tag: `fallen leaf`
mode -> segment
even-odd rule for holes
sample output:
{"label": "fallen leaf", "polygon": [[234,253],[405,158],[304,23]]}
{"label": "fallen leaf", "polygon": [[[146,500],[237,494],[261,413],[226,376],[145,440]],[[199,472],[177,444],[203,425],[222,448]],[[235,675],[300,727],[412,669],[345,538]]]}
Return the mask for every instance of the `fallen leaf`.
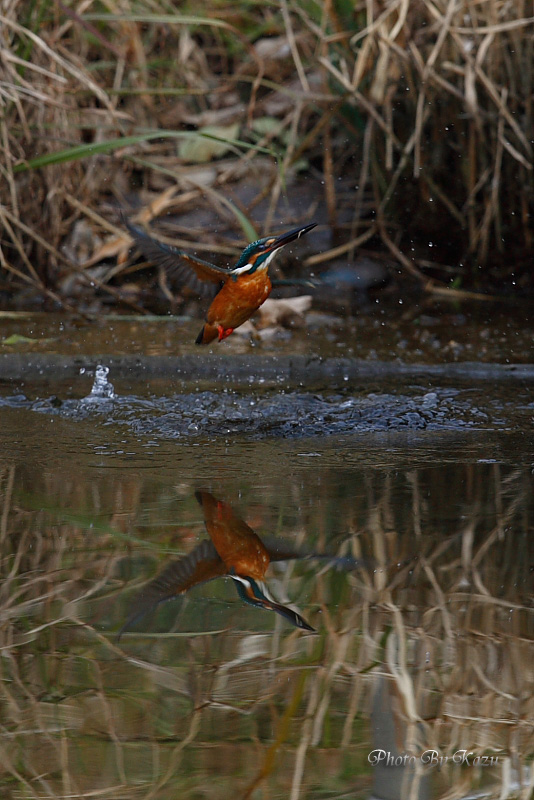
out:
{"label": "fallen leaf", "polygon": [[3,345],[11,346],[20,344],[41,342],[46,340],[27,337],[27,336],[17,334],[13,334],[3,339],[2,342]]}
{"label": "fallen leaf", "polygon": [[180,140],[178,148],[178,155],[187,162],[203,163],[222,156],[233,147],[239,132],[239,124],[235,123],[227,126],[206,126],[199,129],[196,133],[185,139]]}
{"label": "fallen leaf", "polygon": [[269,116],[265,116],[256,119],[253,121],[252,126],[253,130],[261,136],[276,136],[276,138],[284,143],[288,143],[290,134],[281,124],[278,118]]}

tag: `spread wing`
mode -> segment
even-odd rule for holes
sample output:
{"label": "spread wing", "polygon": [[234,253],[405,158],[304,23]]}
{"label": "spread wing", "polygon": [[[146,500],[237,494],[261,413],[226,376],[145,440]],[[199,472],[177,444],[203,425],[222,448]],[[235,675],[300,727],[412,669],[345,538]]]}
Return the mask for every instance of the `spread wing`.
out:
{"label": "spread wing", "polygon": [[163,602],[183,594],[196,586],[227,574],[227,570],[210,540],[205,540],[191,551],[188,555],[170,564],[163,572],[150,582],[139,592],[132,605],[132,610],[119,633],[119,638],[129,627]]}
{"label": "spread wing", "polygon": [[217,291],[215,284],[219,287],[229,276],[230,270],[212,264],[192,256],[176,248],[164,244],[156,240],[124,218],[124,223],[138,248],[149,261],[162,267],[177,277],[182,286],[186,286],[199,296],[211,299]]}
{"label": "spread wing", "polygon": [[271,562],[294,560],[318,561],[325,562],[331,568],[338,570],[349,571],[353,571],[366,566],[370,566],[368,561],[361,559],[356,559],[350,556],[338,556],[327,553],[320,553],[296,548],[282,538],[271,537],[262,535],[261,539],[268,552]]}

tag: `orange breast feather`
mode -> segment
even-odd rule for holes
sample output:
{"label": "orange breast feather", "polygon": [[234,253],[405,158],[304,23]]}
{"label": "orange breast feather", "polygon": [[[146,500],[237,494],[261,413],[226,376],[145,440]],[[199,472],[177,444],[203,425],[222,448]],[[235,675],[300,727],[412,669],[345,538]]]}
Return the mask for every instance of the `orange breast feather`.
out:
{"label": "orange breast feather", "polygon": [[272,289],[272,284],[265,270],[259,270],[251,275],[242,275],[235,281],[231,279],[227,280],[222,288],[213,301],[207,315],[207,320],[210,324],[219,325],[226,329],[231,328],[236,328],[245,322],[262,304],[268,297]]}
{"label": "orange breast feather", "polygon": [[233,569],[236,574],[250,577],[260,581],[264,576],[270,560],[267,550],[259,538],[247,524],[234,514],[230,506],[220,501],[216,501],[209,507],[205,501],[203,505],[206,527],[214,545],[220,557],[228,569]]}

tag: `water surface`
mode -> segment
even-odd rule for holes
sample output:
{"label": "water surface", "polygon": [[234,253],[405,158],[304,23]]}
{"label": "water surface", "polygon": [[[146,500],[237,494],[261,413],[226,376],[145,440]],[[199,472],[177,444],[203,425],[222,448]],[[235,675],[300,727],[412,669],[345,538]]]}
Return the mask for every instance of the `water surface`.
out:
{"label": "water surface", "polygon": [[[393,326],[384,314],[337,321],[318,316],[307,329],[252,342],[233,337],[218,348],[200,352],[190,343],[199,324],[185,320],[110,320],[97,324],[33,315],[5,320],[0,366],[0,584],[1,696],[0,783],[7,797],[204,798],[393,798],[528,797],[533,785],[533,458],[532,333],[524,316],[467,318],[456,312],[412,308]],[[216,513],[211,522],[198,498],[210,497]],[[251,551],[265,555],[260,569]],[[104,367],[91,390],[98,362]]]}
{"label": "water surface", "polygon": [[[251,439],[226,435],[169,438],[155,428],[150,435],[103,413],[73,416],[14,406],[1,408],[2,586],[2,752],[0,780],[17,797],[241,797],[302,798],[514,796],[531,779],[533,678],[532,549],[532,444],[521,430],[375,430],[350,436]],[[116,640],[144,586],[209,538],[195,493],[201,488],[225,503],[261,538],[277,537],[295,551],[330,555],[333,560],[305,558],[270,564],[266,579],[273,597],[300,613],[317,632],[302,631],[279,615],[241,602],[230,577],[197,586],[180,598],[149,609]],[[341,558],[359,565],[335,568]],[[474,759],[493,756],[487,766]],[[387,767],[387,757],[403,763]]]}

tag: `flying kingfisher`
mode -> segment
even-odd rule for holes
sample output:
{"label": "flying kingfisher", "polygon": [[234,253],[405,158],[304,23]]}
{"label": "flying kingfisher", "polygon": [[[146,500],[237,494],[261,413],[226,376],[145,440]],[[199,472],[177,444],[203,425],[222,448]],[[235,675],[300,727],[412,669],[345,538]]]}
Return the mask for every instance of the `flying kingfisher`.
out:
{"label": "flying kingfisher", "polygon": [[196,344],[208,344],[216,338],[220,341],[227,337],[259,308],[270,295],[273,285],[268,274],[268,268],[277,250],[295,240],[316,227],[316,223],[297,228],[281,235],[262,238],[248,245],[233,268],[219,267],[154,239],[142,230],[124,219],[125,224],[139,249],[148,260],[174,272],[182,282],[197,294],[212,300],[206,316],[206,321],[196,340]]}
{"label": "flying kingfisher", "polygon": [[223,577],[232,579],[241,599],[251,605],[276,612],[297,627],[309,631],[315,631],[294,609],[279,603],[271,596],[263,580],[270,562],[298,559],[315,559],[326,560],[335,567],[346,570],[356,570],[362,563],[350,557],[337,557],[325,554],[310,553],[296,550],[283,540],[270,537],[261,539],[234,511],[230,505],[216,498],[208,490],[199,490],[194,494],[202,509],[206,528],[210,538],[201,542],[187,555],[167,566],[161,574],[147,584],[137,597],[132,611],[118,636],[148,612],[163,602],[181,596],[196,586]]}

